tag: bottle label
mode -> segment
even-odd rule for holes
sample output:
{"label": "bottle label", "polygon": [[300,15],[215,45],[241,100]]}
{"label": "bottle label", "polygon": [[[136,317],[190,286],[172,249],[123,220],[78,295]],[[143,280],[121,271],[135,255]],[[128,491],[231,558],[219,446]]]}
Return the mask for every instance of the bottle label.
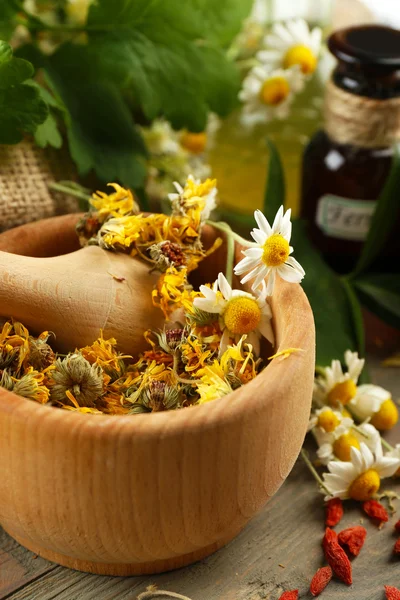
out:
{"label": "bottle label", "polygon": [[345,198],[331,194],[326,194],[319,199],[316,218],[316,222],[320,229],[329,237],[354,241],[365,241],[370,227],[371,219],[376,207],[376,201],[372,200],[354,200]]}

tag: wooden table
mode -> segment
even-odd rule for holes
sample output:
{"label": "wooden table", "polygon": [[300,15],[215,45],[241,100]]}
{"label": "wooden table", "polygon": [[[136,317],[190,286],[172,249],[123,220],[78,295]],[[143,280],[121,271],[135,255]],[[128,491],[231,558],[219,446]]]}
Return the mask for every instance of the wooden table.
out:
{"label": "wooden table", "polygon": [[[125,578],[115,578],[85,574],[54,565],[24,549],[0,529],[0,600],[99,600],[133,600],[152,583],[162,589],[186,595],[193,600],[276,600],[284,589],[300,588],[301,598],[311,598],[308,588],[312,575],[322,563],[321,539],[324,527],[323,501],[303,463],[299,460],[285,484],[264,509],[232,543],[212,556],[190,567],[162,575]],[[393,524],[400,516],[400,500],[399,513],[381,530],[364,519],[368,533],[366,545],[353,564],[354,583],[351,589],[343,584],[332,582],[321,597],[325,600],[384,600],[383,586],[387,584],[400,587],[400,558],[393,557],[392,550],[396,538],[393,534]],[[379,368],[377,361],[370,361],[373,380],[392,391],[394,398],[400,397],[400,370]],[[363,517],[359,507],[347,504],[343,527],[358,524]],[[393,443],[400,440],[400,426],[385,437]],[[386,480],[383,487],[395,489],[400,495],[400,482],[393,485],[392,480]]]}

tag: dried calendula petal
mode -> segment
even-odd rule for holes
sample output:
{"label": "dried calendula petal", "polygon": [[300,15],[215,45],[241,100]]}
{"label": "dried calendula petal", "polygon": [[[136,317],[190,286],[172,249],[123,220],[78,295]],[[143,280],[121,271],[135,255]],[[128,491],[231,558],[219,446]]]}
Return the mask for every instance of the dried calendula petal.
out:
{"label": "dried calendula petal", "polygon": [[394,554],[399,555],[400,555],[400,537],[396,542],[393,550]]}
{"label": "dried calendula petal", "polygon": [[322,593],[322,591],[326,588],[329,583],[331,579],[333,574],[332,570],[330,566],[326,566],[319,569],[315,574],[311,582],[310,589],[311,594],[315,597]]}

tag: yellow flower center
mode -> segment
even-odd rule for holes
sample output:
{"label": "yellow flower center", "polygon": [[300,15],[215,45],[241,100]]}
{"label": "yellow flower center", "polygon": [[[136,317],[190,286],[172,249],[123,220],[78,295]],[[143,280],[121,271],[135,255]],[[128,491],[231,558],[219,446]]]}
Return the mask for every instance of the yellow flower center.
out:
{"label": "yellow flower center", "polygon": [[321,413],[318,418],[318,426],[324,429],[328,433],[334,431],[341,421],[339,419],[332,410],[328,409]]}
{"label": "yellow flower center", "polygon": [[181,146],[190,152],[194,154],[199,154],[204,152],[207,142],[207,136],[206,132],[194,133],[187,131],[182,134],[180,140]]}
{"label": "yellow flower center", "polygon": [[261,319],[261,311],[255,299],[240,296],[230,299],[223,314],[223,318],[226,326],[229,331],[234,334],[246,334],[256,329]]}
{"label": "yellow flower center", "polygon": [[391,398],[389,398],[383,402],[378,412],[373,415],[370,422],[379,430],[388,430],[394,427],[398,421],[399,415],[397,407]]}
{"label": "yellow flower center", "polygon": [[334,442],[333,446],[333,450],[336,457],[343,461],[351,461],[351,447],[355,448],[360,449],[360,445],[358,440],[352,433],[348,433],[341,436]]}
{"label": "yellow flower center", "polygon": [[352,379],[349,379],[335,385],[329,393],[327,397],[328,403],[332,406],[337,406],[338,403],[345,405],[349,403],[356,395],[357,387]]}
{"label": "yellow flower center", "polygon": [[281,265],[286,262],[287,258],[289,257],[290,249],[288,241],[280,234],[272,234],[266,241],[263,246],[263,252],[262,259],[265,265],[271,267],[276,267]]}
{"label": "yellow flower center", "polygon": [[263,84],[260,91],[260,100],[265,104],[271,106],[276,106],[282,103],[288,96],[290,92],[290,87],[287,81],[284,77],[280,77],[276,76],[266,80]]}
{"label": "yellow flower center", "polygon": [[357,477],[352,483],[348,491],[349,497],[357,501],[366,501],[372,497],[376,493],[377,493],[380,487],[380,479],[379,475],[375,469],[369,469]]}
{"label": "yellow flower center", "polygon": [[283,64],[284,68],[289,68],[296,65],[300,65],[301,71],[305,74],[311,74],[315,71],[317,64],[317,59],[310,48],[304,45],[298,45],[289,49],[286,54],[283,60]]}

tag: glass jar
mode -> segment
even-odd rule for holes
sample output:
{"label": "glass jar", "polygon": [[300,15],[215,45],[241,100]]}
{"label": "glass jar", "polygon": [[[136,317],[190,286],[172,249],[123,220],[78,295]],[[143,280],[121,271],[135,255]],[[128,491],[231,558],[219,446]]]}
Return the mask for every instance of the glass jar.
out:
{"label": "glass jar", "polygon": [[[340,30],[330,36],[328,46],[332,54],[338,59],[338,63],[327,86],[324,111],[324,129],[316,133],[305,150],[303,162],[301,216],[308,220],[310,237],[330,265],[340,272],[348,272],[353,268],[367,235],[377,200],[385,184],[391,165],[394,143],[400,140],[400,31],[377,25],[369,25]],[[394,238],[390,243],[390,252],[400,256],[400,242]]]}

